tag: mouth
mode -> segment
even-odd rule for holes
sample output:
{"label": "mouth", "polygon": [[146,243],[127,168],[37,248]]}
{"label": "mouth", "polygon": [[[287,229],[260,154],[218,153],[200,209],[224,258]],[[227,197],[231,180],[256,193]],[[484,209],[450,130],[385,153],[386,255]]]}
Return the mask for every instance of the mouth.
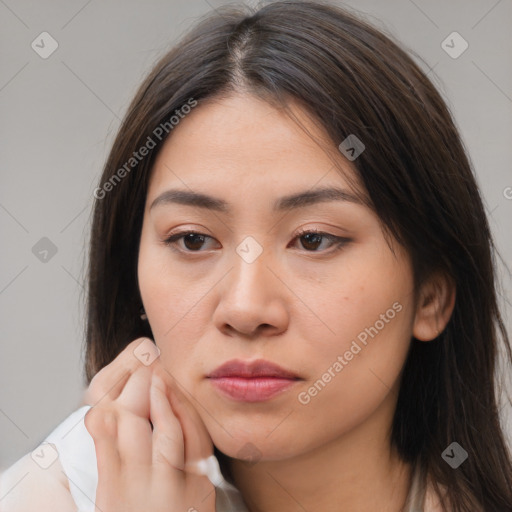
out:
{"label": "mouth", "polygon": [[225,396],[236,401],[249,402],[260,402],[268,400],[290,388],[302,379],[293,373],[269,361],[259,360],[248,362],[237,360],[232,360],[223,364],[207,376],[213,386]]}

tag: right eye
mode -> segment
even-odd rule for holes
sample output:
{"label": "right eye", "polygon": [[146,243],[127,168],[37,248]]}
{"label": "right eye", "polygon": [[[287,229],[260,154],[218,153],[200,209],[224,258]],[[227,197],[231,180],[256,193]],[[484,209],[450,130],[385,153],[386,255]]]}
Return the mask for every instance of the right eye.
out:
{"label": "right eye", "polygon": [[[171,249],[183,252],[204,252],[200,250],[207,239],[215,240],[212,237],[195,231],[185,231],[173,234],[164,240],[164,244],[172,248]],[[181,239],[183,241],[183,245],[181,248],[178,243]]]}

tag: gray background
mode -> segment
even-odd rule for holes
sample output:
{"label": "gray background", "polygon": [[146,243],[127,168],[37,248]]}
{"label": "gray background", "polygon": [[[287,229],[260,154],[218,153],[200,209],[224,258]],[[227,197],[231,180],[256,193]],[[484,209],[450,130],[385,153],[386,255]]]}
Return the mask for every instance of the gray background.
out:
{"label": "gray background", "polygon": [[[1,145],[0,234],[1,238],[0,299],[1,352],[0,361],[0,469],[35,448],[56,425],[79,406],[83,389],[83,289],[86,247],[94,189],[115,132],[133,94],[149,68],[198,17],[226,2],[210,0],[164,1],[77,0],[73,1],[0,0],[0,137]],[[344,2],[366,13],[369,20],[394,35],[405,46],[422,57],[413,57],[429,74],[450,106],[478,175],[500,252],[512,268],[511,214],[512,210],[512,188],[512,81],[511,42],[512,1],[508,0],[414,0],[364,0]],[[44,30],[50,33],[60,46],[48,59],[42,59],[30,45]],[[454,59],[445,52],[440,43],[455,30],[470,44],[465,53]],[[58,250],[43,263],[31,249],[46,236]],[[512,439],[512,425],[508,408],[503,408],[508,434]],[[504,295],[510,296],[511,280],[503,276]],[[507,324],[511,330],[510,306],[504,306]]]}

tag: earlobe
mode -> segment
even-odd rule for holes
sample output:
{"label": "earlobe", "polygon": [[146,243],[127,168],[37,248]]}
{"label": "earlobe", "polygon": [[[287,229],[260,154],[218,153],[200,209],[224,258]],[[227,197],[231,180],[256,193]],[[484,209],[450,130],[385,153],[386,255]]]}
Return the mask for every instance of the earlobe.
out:
{"label": "earlobe", "polygon": [[452,278],[448,276],[437,273],[427,280],[421,287],[413,326],[413,336],[420,341],[431,341],[441,334],[448,323],[454,309],[456,294],[456,287]]}

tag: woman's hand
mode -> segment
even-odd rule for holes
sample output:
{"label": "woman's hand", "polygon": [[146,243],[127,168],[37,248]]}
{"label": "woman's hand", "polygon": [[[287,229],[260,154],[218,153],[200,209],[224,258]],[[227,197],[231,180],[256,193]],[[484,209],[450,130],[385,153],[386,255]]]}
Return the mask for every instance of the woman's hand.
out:
{"label": "woman's hand", "polygon": [[98,484],[96,496],[96,506],[103,512],[215,512],[215,489],[206,476],[194,474],[193,469],[197,461],[213,454],[213,443],[199,415],[162,365],[158,357],[147,367],[135,356],[134,350],[145,340],[141,338],[130,343],[114,361],[102,369],[93,379],[84,396],[85,404],[93,405],[84,418],[86,428],[94,439],[98,468]]}

